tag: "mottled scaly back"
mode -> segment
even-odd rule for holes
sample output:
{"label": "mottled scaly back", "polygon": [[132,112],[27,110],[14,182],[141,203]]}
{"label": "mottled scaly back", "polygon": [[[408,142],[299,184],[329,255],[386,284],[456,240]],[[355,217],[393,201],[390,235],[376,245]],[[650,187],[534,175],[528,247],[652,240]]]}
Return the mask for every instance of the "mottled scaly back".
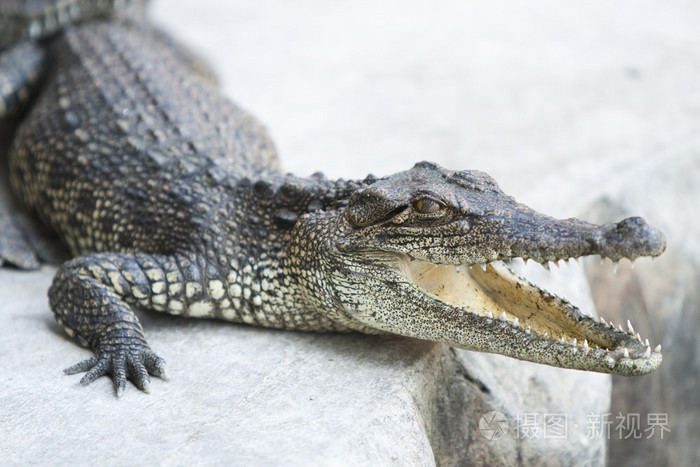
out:
{"label": "mottled scaly back", "polygon": [[138,18],[143,17],[143,6],[147,0],[0,0],[0,49],[24,40],[37,40],[67,29],[70,25],[99,17],[108,17],[117,12],[131,14]]}
{"label": "mottled scaly back", "polygon": [[[187,52],[162,33],[129,21],[91,22],[69,30],[53,42],[50,55],[54,61],[44,90],[18,132],[11,155],[12,178],[16,190],[27,203],[59,230],[74,252],[117,248],[128,243],[117,238],[114,224],[135,225],[144,239],[129,238],[127,242],[142,249],[152,235],[167,237],[163,242],[187,241],[171,232],[162,232],[167,226],[182,225],[184,230],[199,197],[196,192],[221,190],[243,177],[269,177],[279,170],[273,145],[266,131],[253,117],[211,90],[214,84]],[[79,245],[85,238],[96,238],[94,230],[104,232],[97,240],[98,245]],[[95,196],[94,192],[104,192],[107,196]],[[134,219],[120,219],[126,213]],[[146,221],[151,227],[140,227]]]}

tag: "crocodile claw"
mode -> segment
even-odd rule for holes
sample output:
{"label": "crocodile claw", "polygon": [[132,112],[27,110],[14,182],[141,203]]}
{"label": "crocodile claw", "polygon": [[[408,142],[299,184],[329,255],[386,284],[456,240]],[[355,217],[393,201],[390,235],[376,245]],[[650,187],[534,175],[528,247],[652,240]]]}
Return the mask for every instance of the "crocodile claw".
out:
{"label": "crocodile claw", "polygon": [[146,393],[150,392],[151,375],[167,380],[166,364],[164,359],[148,349],[125,349],[119,348],[111,351],[99,351],[98,355],[78,363],[64,370],[65,374],[74,374],[82,372],[87,372],[79,382],[84,385],[89,384],[102,376],[111,375],[114,384],[116,395],[120,398],[126,387],[127,378],[131,380],[137,387]]}

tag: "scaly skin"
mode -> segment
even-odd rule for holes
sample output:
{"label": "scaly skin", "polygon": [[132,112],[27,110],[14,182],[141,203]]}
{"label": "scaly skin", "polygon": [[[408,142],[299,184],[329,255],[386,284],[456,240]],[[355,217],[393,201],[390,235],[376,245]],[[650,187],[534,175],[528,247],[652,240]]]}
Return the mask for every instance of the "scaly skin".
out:
{"label": "scaly skin", "polygon": [[628,375],[651,372],[661,363],[661,354],[632,333],[620,331],[582,315],[575,307],[514,275],[503,262],[519,257],[543,263],[595,254],[615,260],[659,255],[665,248],[664,236],[637,217],[601,227],[574,219],[558,220],[540,214],[505,195],[488,175],[474,171],[453,171],[425,162],[393,176],[355,181],[331,181],[319,176],[304,179],[281,173],[269,135],[254,118],[220,96],[208,74],[192,56],[157,30],[123,18],[85,23],[67,30],[50,41],[51,66],[35,65],[47,78],[14,136],[10,156],[12,185],[20,198],[58,232],[75,257],[60,267],[49,292],[51,308],[68,333],[95,351],[96,357],[71,368],[67,372],[87,371],[84,384],[109,373],[120,395],[128,379],[147,392],[151,375],[165,376],[165,362],[150,349],[133,307],[193,317],[208,317],[269,327],[315,331],[389,332],[561,367]]}
{"label": "scaly skin", "polygon": [[39,40],[63,30],[74,24],[91,19],[110,16],[117,12],[133,7],[142,5],[147,0],[3,0],[0,4],[0,49],[24,40]]}

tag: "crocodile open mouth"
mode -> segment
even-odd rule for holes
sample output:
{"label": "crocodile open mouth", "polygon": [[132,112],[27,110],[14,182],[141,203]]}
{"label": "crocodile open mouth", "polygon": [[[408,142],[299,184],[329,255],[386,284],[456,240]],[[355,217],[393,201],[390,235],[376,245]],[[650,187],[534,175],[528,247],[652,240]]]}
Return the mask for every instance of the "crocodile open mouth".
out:
{"label": "crocodile open mouth", "polygon": [[494,351],[527,360],[536,360],[531,357],[537,354],[536,361],[557,366],[626,375],[646,374],[659,366],[662,360],[660,345],[652,350],[648,341],[642,339],[629,322],[627,330],[583,314],[580,310],[567,301],[538,287],[520,276],[501,261],[474,265],[434,264],[403,255],[398,263],[401,273],[425,295],[472,317],[482,327],[493,328],[493,335],[503,335],[505,340],[518,336],[521,343],[514,351],[503,352],[499,342],[493,341]]}

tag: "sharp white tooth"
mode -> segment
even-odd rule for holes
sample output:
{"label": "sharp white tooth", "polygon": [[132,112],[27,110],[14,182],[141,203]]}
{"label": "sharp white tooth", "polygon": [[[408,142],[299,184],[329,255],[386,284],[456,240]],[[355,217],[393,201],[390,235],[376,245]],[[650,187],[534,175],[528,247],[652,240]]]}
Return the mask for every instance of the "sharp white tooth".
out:
{"label": "sharp white tooth", "polygon": [[613,273],[616,274],[618,270],[619,264],[617,261],[614,261],[613,264]]}
{"label": "sharp white tooth", "polygon": [[587,340],[588,339],[584,339],[583,348],[587,351],[589,350],[589,346]]}
{"label": "sharp white tooth", "polygon": [[629,358],[629,352],[627,348],[625,348],[627,347],[623,348],[623,357],[625,358]]}
{"label": "sharp white tooth", "polygon": [[499,317],[499,320],[503,321],[504,322],[505,322],[507,318],[506,317],[506,313],[504,312],[503,311]]}
{"label": "sharp white tooth", "polygon": [[651,348],[649,347],[647,347],[645,352],[644,354],[644,358],[649,358],[651,354]]}
{"label": "sharp white tooth", "polygon": [[551,261],[547,264],[550,264],[555,267],[558,267],[559,266],[557,262],[555,261]]}
{"label": "sharp white tooth", "polygon": [[547,338],[549,337],[548,332],[544,332],[544,337]]}
{"label": "sharp white tooth", "polygon": [[615,327],[614,323],[611,321],[610,320],[609,325],[610,327],[614,329]]}
{"label": "sharp white tooth", "polygon": [[605,325],[607,325],[607,324],[604,318],[602,316],[600,317],[599,318],[600,322]]}
{"label": "sharp white tooth", "polygon": [[492,312],[489,311],[486,316],[487,316],[488,319],[493,319],[493,315]]}
{"label": "sharp white tooth", "polygon": [[661,351],[661,345],[657,345],[654,350],[655,353],[660,353]]}
{"label": "sharp white tooth", "polygon": [[624,333],[625,332],[621,324],[618,324],[618,327],[619,331]]}
{"label": "sharp white tooth", "polygon": [[567,261],[563,259],[562,259],[558,261],[557,264],[558,267],[562,267],[562,264],[565,265],[567,264]]}
{"label": "sharp white tooth", "polygon": [[577,339],[575,338],[573,338],[572,344],[575,348],[577,345]]}
{"label": "sharp white tooth", "polygon": [[650,344],[648,339],[649,338],[645,339],[645,345],[648,347],[650,347]]}
{"label": "sharp white tooth", "polygon": [[629,333],[633,335],[635,334],[635,331],[632,325],[630,320],[627,320],[627,324]]}
{"label": "sharp white tooth", "polygon": [[518,327],[519,323],[518,325],[518,318],[516,317],[513,322],[513,326],[516,327]]}
{"label": "sharp white tooth", "polygon": [[565,337],[563,335],[561,338],[561,342],[564,343],[566,343]]}
{"label": "sharp white tooth", "polygon": [[637,341],[638,340],[640,342],[642,342],[642,339],[640,334],[639,333],[638,331],[636,334]]}
{"label": "sharp white tooth", "polygon": [[486,272],[486,263],[481,263],[480,265],[483,271]]}
{"label": "sharp white tooth", "polygon": [[527,335],[530,335],[531,333],[531,328],[528,326],[525,331]]}

